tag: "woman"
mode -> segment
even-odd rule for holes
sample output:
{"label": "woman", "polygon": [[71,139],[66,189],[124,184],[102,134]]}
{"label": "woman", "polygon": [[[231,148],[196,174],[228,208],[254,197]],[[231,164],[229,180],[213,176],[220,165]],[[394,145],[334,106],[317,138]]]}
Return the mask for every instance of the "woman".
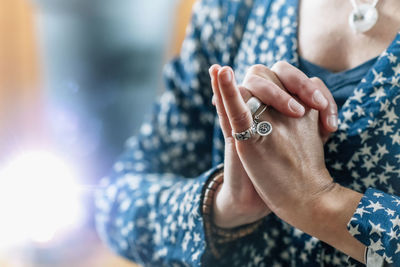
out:
{"label": "woman", "polygon": [[[376,6],[379,18],[375,25],[358,14],[368,4],[345,0],[335,1],[288,0],[266,1],[226,1],[204,0],[196,5],[191,26],[180,57],[166,67],[167,90],[156,107],[151,121],[143,125],[140,137],[129,139],[127,151],[114,166],[114,172],[102,182],[105,190],[99,193],[97,221],[100,233],[117,253],[144,265],[161,266],[312,266],[362,266],[367,257],[368,264],[385,262],[400,267],[399,215],[398,180],[398,154],[400,142],[397,126],[399,122],[397,105],[400,70],[400,34],[396,34],[400,24],[400,2],[393,0],[380,1]],[[269,121],[273,128],[270,135],[263,137],[256,135],[245,141],[233,140],[231,131],[239,134],[253,125],[253,118],[245,102],[253,95],[271,107],[261,114],[259,119]],[[317,74],[328,84],[340,108],[338,126],[335,105],[325,85],[318,79],[308,79],[306,75]],[[368,31],[355,34],[351,27],[361,31],[359,22],[373,24]],[[218,110],[219,124],[214,119],[216,115],[211,103],[212,87],[214,91],[214,102]],[[210,87],[207,69],[214,64],[210,71],[212,82]],[[353,10],[353,14],[350,27],[347,18]],[[328,71],[345,71],[338,76]],[[244,86],[239,89],[234,79]],[[270,70],[257,64],[274,67]]]}

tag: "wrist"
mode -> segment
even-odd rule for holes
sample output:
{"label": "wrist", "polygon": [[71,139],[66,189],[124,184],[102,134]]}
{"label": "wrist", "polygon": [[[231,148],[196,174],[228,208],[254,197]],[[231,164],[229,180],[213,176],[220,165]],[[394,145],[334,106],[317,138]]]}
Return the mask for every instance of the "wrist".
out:
{"label": "wrist", "polygon": [[263,203],[263,205],[258,205],[253,202],[253,200],[246,200],[240,197],[239,193],[234,195],[230,189],[226,184],[221,184],[216,190],[214,198],[212,216],[214,224],[219,227],[228,229],[237,227],[253,223],[259,220],[269,214],[270,212],[269,208]]}
{"label": "wrist", "polygon": [[304,213],[304,220],[299,228],[305,232],[329,244],[361,262],[364,262],[364,257],[365,246],[348,233],[347,225],[353,215],[362,196],[360,193],[354,191],[344,187],[336,183],[332,183],[331,187],[309,203],[308,209],[303,211]]}
{"label": "wrist", "polygon": [[239,204],[234,202],[234,197],[226,191],[222,184],[221,184],[216,191],[214,198],[213,207],[213,223],[217,226],[223,228],[233,228],[249,223],[248,217],[243,214],[242,209],[236,204]]}

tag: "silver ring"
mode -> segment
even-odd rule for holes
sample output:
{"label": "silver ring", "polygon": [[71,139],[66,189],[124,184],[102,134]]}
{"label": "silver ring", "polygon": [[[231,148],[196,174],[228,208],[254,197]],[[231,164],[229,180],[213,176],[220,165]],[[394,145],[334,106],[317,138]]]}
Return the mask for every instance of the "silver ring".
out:
{"label": "silver ring", "polygon": [[254,122],[256,126],[256,133],[260,135],[261,136],[265,136],[269,135],[272,131],[272,126],[270,122],[266,121],[259,121],[260,117],[262,114],[262,113],[266,111],[267,107],[267,105],[263,105],[263,106],[260,112],[257,113],[254,117]]}
{"label": "silver ring", "polygon": [[257,131],[257,124],[253,123],[250,128],[242,132],[236,133],[232,131],[232,135],[236,140],[241,141],[247,140],[251,138]]}
{"label": "silver ring", "polygon": [[253,97],[250,98],[246,103],[246,105],[249,107],[252,117],[258,109],[259,109],[262,104],[262,103],[258,98],[253,96]]}
{"label": "silver ring", "polygon": [[263,112],[265,112],[268,106],[264,104],[263,103],[261,111],[255,115],[254,114],[254,118],[253,118],[256,123],[258,123],[258,121]]}
{"label": "silver ring", "polygon": [[269,135],[272,131],[272,126],[270,122],[267,121],[263,121],[257,124],[256,132],[261,136],[265,136]]}

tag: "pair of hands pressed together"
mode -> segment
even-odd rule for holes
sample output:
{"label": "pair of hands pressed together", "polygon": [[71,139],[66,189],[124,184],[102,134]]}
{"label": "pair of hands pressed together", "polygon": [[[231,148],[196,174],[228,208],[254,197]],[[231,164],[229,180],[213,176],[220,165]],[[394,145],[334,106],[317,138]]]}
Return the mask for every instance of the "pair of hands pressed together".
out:
{"label": "pair of hands pressed together", "polygon": [[[346,225],[361,198],[361,194],[342,187],[334,182],[325,166],[323,145],[331,133],[337,129],[337,109],[334,99],[322,81],[317,78],[309,78],[298,69],[285,62],[279,62],[270,69],[261,65],[255,65],[249,69],[241,86],[236,85],[233,71],[228,67],[214,65],[209,69],[214,94],[213,102],[216,107],[225,141],[224,182],[217,191],[214,201],[213,215],[215,224],[220,227],[231,228],[257,221],[271,212],[295,227],[328,243],[360,261],[363,261],[363,251],[365,247],[348,233]],[[256,96],[269,107],[262,115],[261,120],[267,120],[272,124],[273,130],[269,136],[263,137],[256,135],[245,141],[236,141],[232,136],[232,132],[241,132],[249,128],[253,121],[251,113],[245,103],[252,96]]]}

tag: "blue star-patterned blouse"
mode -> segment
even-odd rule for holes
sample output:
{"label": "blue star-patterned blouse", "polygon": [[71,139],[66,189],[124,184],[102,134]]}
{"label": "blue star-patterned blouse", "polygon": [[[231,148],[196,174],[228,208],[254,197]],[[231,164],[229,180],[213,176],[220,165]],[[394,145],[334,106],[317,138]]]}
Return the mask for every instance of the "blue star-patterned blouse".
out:
{"label": "blue star-patterned blouse", "polygon": [[[200,212],[202,191],[207,181],[218,169],[218,164],[223,162],[224,143],[215,110],[211,103],[212,93],[208,71],[212,64],[228,65],[235,69],[239,84],[249,66],[260,63],[271,67],[276,61],[284,60],[298,67],[297,34],[298,0],[201,0],[195,5],[193,16],[180,56],[167,65],[165,72],[166,91],[155,106],[151,118],[146,119],[139,136],[130,138],[126,144],[126,151],[115,164],[112,173],[102,181],[96,200],[97,210],[96,218],[99,234],[118,253],[145,266],[363,266],[334,248],[284,222],[272,214],[264,218],[261,226],[252,234],[228,244],[230,253],[219,260],[210,254],[205,238],[203,220]],[[400,32],[356,87],[339,112],[339,128],[325,145],[326,164],[334,180],[344,186],[364,194],[348,226],[349,232],[356,238],[387,261],[400,267],[400,196],[400,129],[400,101]]]}

